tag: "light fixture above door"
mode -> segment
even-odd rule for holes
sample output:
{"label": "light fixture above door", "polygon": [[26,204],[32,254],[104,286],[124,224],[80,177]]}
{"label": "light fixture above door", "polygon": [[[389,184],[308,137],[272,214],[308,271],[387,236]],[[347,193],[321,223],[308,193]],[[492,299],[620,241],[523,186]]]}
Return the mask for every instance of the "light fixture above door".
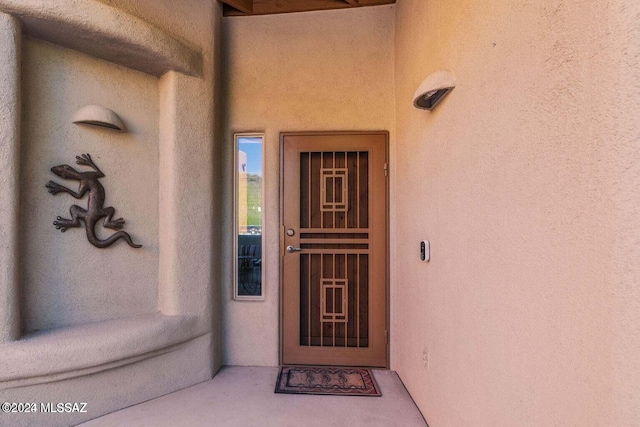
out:
{"label": "light fixture above door", "polygon": [[436,71],[425,78],[416,91],[413,98],[413,104],[416,108],[429,110],[433,110],[438,103],[455,87],[455,76],[453,72],[446,70],[439,71]]}

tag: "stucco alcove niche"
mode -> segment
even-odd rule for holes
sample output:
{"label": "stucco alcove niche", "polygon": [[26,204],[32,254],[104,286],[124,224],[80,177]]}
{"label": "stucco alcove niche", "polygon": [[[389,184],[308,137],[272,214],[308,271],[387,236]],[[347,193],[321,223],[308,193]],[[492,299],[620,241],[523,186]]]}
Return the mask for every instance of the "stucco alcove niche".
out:
{"label": "stucco alcove niche", "polygon": [[[216,2],[195,0],[187,2],[153,1],[125,2],[117,0],[0,0],[0,217],[0,340],[0,402],[36,402],[37,414],[2,414],[0,425],[71,425],[210,379],[219,367],[218,322],[213,296],[212,211],[215,33],[221,14]],[[101,181],[106,189],[106,203],[126,220],[125,230],[144,248],[134,249],[120,241],[104,251],[90,246],[82,229],[72,229],[62,235],[52,224],[56,216],[67,216],[71,204],[87,204],[64,195],[50,196],[44,186],[51,179],[75,190],[76,182],[62,180],[49,172],[52,165],[75,164],[75,156],[88,152],[106,175]],[[126,127],[127,133],[72,123],[74,113],[86,105],[101,105],[117,113]],[[85,413],[42,414],[40,403],[86,402]]]}

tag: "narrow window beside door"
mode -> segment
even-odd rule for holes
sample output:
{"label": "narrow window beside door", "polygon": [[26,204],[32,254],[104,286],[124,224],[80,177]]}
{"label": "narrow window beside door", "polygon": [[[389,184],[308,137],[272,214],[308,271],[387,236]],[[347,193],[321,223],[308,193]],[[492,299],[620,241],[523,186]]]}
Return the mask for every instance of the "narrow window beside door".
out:
{"label": "narrow window beside door", "polygon": [[235,144],[235,251],[235,275],[234,298],[239,299],[258,300],[263,299],[264,295],[262,276],[262,265],[263,189],[263,134],[235,134],[234,140]]}

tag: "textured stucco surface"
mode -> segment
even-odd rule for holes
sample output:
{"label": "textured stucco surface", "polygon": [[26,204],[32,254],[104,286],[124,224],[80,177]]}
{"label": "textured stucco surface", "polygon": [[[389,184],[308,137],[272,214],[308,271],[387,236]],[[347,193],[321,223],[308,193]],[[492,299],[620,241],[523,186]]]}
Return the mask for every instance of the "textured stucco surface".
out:
{"label": "textured stucco surface", "polygon": [[[225,305],[224,320],[225,364],[274,366],[278,364],[279,250],[279,134],[284,131],[321,130],[393,130],[393,10],[390,6],[345,11],[315,12],[274,16],[224,19],[224,68],[223,75],[226,117],[224,136],[227,171],[227,212],[232,212],[233,132],[265,131],[265,195],[263,239],[264,302],[232,301],[232,270],[226,268],[223,295]],[[227,248],[232,247],[233,235],[228,233],[225,238]],[[224,228],[232,231],[232,218],[227,216]],[[228,259],[225,265],[230,267],[233,263]]]}
{"label": "textured stucco surface", "polygon": [[[151,76],[86,56],[74,51],[32,39],[25,39],[23,51],[23,122],[21,212],[22,273],[21,283],[23,331],[27,333],[32,331],[154,312],[157,304],[158,268],[158,80]],[[44,186],[50,179],[77,192],[79,181],[61,179],[49,170],[53,165],[68,164],[80,170],[92,170],[75,164],[75,156],[88,152],[106,176],[100,180],[106,191],[105,206],[113,206],[116,210],[115,218],[123,217],[126,221],[124,229],[144,248],[134,250],[121,241],[108,249],[98,249],[88,243],[84,227],[61,232],[52,225],[57,216],[69,218],[69,207],[74,204],[86,209],[88,195],[79,201],[66,193],[51,195]],[[71,123],[76,110],[91,104],[100,104],[113,110],[121,117],[128,129],[127,133]],[[95,229],[103,240],[115,231],[102,228],[101,222]]]}
{"label": "textured stucco surface", "polygon": [[[637,425],[640,419],[639,327],[640,319],[638,284],[640,159],[638,113],[640,104],[639,45],[640,3],[632,1],[579,2],[562,0],[531,2],[457,0],[448,2],[399,0],[396,7],[395,81],[397,122],[394,171],[396,236],[392,329],[392,368],[396,369],[431,426]],[[457,75],[457,86],[432,114],[412,108],[411,97],[423,78],[438,69],[450,69]],[[430,263],[419,262],[418,247],[421,239],[431,240],[432,256]]]}
{"label": "textured stucco surface", "polygon": [[149,315],[128,317],[106,322],[95,322],[78,326],[62,328],[35,333],[24,339],[4,344],[3,351],[0,355],[0,389],[7,389],[64,380],[130,364],[146,358],[173,351],[177,345],[199,336],[196,316],[168,316],[155,313]]}
{"label": "textured stucco surface", "polygon": [[[0,344],[0,371],[10,375],[0,378],[0,402],[88,402],[88,413],[4,417],[0,422],[15,425],[71,425],[211,378],[221,364],[221,312],[219,308],[216,234],[220,235],[220,224],[214,221],[214,148],[216,89],[215,63],[219,61],[220,4],[206,0],[181,2],[144,0],[109,4],[104,21],[98,13],[84,16],[86,28],[96,28],[92,36],[109,45],[110,52],[129,52],[131,37],[112,41],[107,35],[124,31],[116,25],[120,18],[140,32],[145,45],[132,70],[101,60],[101,51],[74,44],[82,53],[28,37],[24,41],[23,73],[14,86],[26,85],[22,130],[26,131],[19,162],[5,153],[14,171],[24,166],[19,180],[30,183],[24,187],[8,180],[10,198],[0,206],[16,211],[18,198],[22,213],[36,210],[35,219],[22,215],[19,237],[23,239],[20,290],[24,307],[23,330],[58,327],[42,331]],[[57,215],[64,216],[74,199],[49,195],[43,185],[50,179],[62,181],[49,172],[51,165],[74,162],[75,155],[89,151],[107,176],[103,179],[108,201],[127,221],[126,230],[145,247],[135,250],[119,243],[95,256],[82,230],[56,231],[51,223]],[[163,40],[177,40],[201,53],[201,75],[194,77],[170,70],[159,79],[133,70],[146,70],[148,54],[162,62]],[[72,38],[78,26],[76,10],[68,10],[65,25],[55,25],[74,3],[32,1],[18,5],[45,17],[56,14],[52,22],[29,21],[28,34],[37,34],[51,41]],[[122,134],[70,124],[74,111],[88,103],[105,105],[115,110],[125,122],[129,133]],[[10,51],[11,27],[2,27],[3,47]],[[10,62],[1,77],[11,84]],[[40,23],[47,28],[42,32],[33,31]],[[49,215],[43,212],[43,205],[55,210]],[[41,245],[36,237],[51,236]],[[104,10],[95,1],[91,10]],[[144,36],[153,25],[152,37]],[[16,310],[9,321],[16,322]],[[7,117],[18,120],[13,112]]]}
{"label": "textured stucco surface", "polygon": [[0,239],[3,243],[0,248],[0,343],[15,339],[20,335],[19,308],[19,270],[18,266],[19,250],[19,196],[15,188],[19,188],[20,160],[20,111],[21,89],[20,81],[21,47],[21,23],[10,15],[0,14],[0,184],[0,219]]}
{"label": "textured stucco surface", "polygon": [[32,36],[50,41],[56,44],[87,53],[93,56],[144,72],[158,77],[170,70],[179,71],[188,75],[202,76],[202,57],[201,52],[187,45],[162,29],[162,23],[158,26],[150,25],[141,17],[113,7],[98,0],[57,0],[53,2],[46,0],[0,0],[0,11],[11,14],[23,22],[25,30]]}
{"label": "textured stucco surface", "polygon": [[34,414],[18,413],[4,414],[0,426],[72,426],[88,420],[189,386],[211,378],[210,367],[210,356],[206,350],[210,345],[211,336],[206,335],[170,349],[173,351],[115,369],[109,369],[90,375],[86,375],[63,381],[41,384],[29,387],[23,387],[0,391],[0,397],[3,402],[51,402],[55,404],[66,402],[86,402],[86,413],[40,413]]}
{"label": "textured stucco surface", "polygon": [[[167,314],[192,315],[187,321],[141,316],[57,331],[60,339],[43,331],[30,342],[0,343],[0,372],[10,372],[1,363],[20,356],[14,347],[23,344],[29,353],[50,350],[63,358],[83,350],[82,333],[91,333],[96,346],[81,357],[63,362],[78,363],[92,372],[61,381],[50,372],[42,384],[0,390],[0,401],[88,402],[89,414],[0,418],[12,425],[70,425],[210,378],[222,363],[221,308],[217,278],[223,276],[225,364],[274,365],[278,363],[279,135],[280,131],[389,129],[391,133],[391,304],[391,362],[431,426],[595,425],[634,426],[640,419],[640,303],[639,272],[640,110],[640,3],[631,0],[519,2],[504,0],[399,0],[395,6],[277,16],[225,19],[224,84],[226,118],[223,138],[215,138],[217,100],[215,71],[221,19],[218,4],[205,0],[103,0],[104,4],[135,16],[202,52],[202,79],[169,72],[158,80],[38,41],[26,40],[25,65],[43,66],[48,59],[61,68],[25,71],[25,80],[50,74],[57,81],[81,80],[88,93],[67,93],[74,103],[106,88],[86,81],[105,72],[119,87],[100,97],[120,102],[118,112],[143,104],[157,110],[122,115],[157,121],[157,170],[137,180],[158,186],[141,208],[123,199],[112,203],[129,222],[126,229],[136,235],[150,224],[136,224],[132,210],[157,205],[156,285],[149,296],[134,288],[141,305],[98,307],[88,294],[76,295],[59,280],[54,294],[41,278],[35,292],[23,296],[27,329],[143,313],[157,309]],[[11,102],[0,103],[0,211],[9,221],[0,225],[2,283],[15,284],[15,234],[28,240],[41,231],[11,225],[17,213],[17,176],[28,178],[25,193],[60,206],[53,215],[69,207],[69,197],[48,195],[42,187],[51,176],[46,152],[40,126],[55,132],[90,133],[96,145],[103,132],[64,124],[60,112],[47,110],[24,138],[37,144],[22,148],[22,161],[33,158],[36,164],[19,174],[17,144],[20,90],[14,45],[20,46],[17,23],[0,17],[0,66],[0,95]],[[258,303],[231,300],[232,132],[253,130],[266,132],[265,300]],[[441,68],[455,71],[458,87],[431,113],[412,108],[411,97],[424,77]],[[13,339],[18,332],[12,288],[0,289],[1,314],[0,341]],[[30,242],[23,249],[23,277],[31,278],[30,262],[42,268],[56,259]],[[62,241],[88,245],[79,229],[61,235],[52,227],[49,214],[35,224]],[[431,240],[432,262],[418,261],[418,246],[421,239]],[[132,83],[131,94],[144,97],[131,106],[118,100]],[[24,113],[54,102],[32,96]],[[49,6],[52,2],[5,0],[1,4]],[[137,264],[134,250],[119,244],[130,265]],[[65,152],[53,164],[71,162],[76,153]],[[23,223],[33,200],[21,198]],[[107,197],[135,194],[136,187],[116,196],[107,184]],[[114,169],[96,159],[111,180]],[[107,301],[125,296],[105,289]],[[109,366],[115,349],[123,358]],[[38,34],[56,34],[52,24]],[[55,301],[62,302],[64,310],[55,312]],[[78,304],[59,299],[66,293]],[[29,31],[40,22],[30,20]]]}

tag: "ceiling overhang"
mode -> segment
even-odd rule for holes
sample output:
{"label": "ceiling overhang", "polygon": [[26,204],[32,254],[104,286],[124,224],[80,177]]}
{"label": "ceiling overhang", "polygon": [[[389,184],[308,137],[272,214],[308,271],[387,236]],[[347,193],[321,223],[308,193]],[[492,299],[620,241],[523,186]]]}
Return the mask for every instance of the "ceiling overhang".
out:
{"label": "ceiling overhang", "polygon": [[397,0],[219,0],[224,6],[224,16],[238,16],[261,15],[299,12],[334,9],[344,9],[349,8],[393,4]]}

